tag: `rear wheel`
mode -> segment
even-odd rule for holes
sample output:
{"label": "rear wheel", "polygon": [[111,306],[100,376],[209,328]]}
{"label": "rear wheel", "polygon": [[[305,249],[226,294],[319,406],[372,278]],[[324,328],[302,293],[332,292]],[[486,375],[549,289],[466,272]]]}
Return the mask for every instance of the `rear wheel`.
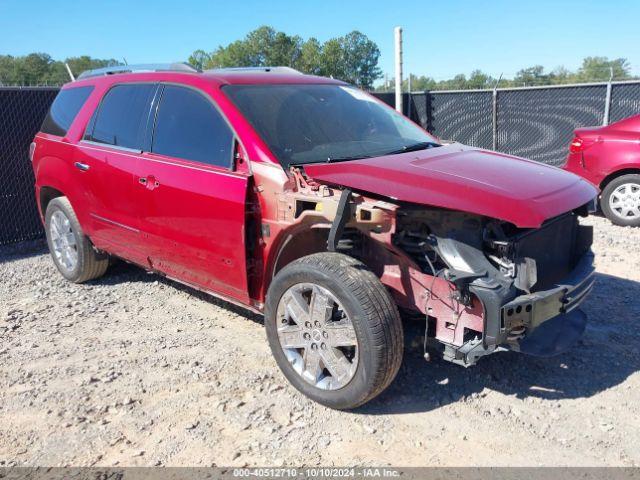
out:
{"label": "rear wheel", "polygon": [[614,179],[605,187],[602,193],[601,204],[602,211],[609,220],[616,225],[627,226],[640,226],[640,174],[627,174]]}
{"label": "rear wheel", "polygon": [[80,283],[100,277],[105,273],[109,265],[109,256],[96,251],[88,238],[84,234],[73,209],[70,203],[66,197],[59,197],[52,200],[47,206],[45,218],[45,229],[48,245],[54,263],[60,272],[66,279],[76,283]]}
{"label": "rear wheel", "polygon": [[375,275],[360,262],[345,255],[333,253],[319,253],[302,258],[286,266],[274,279],[269,289],[265,311],[265,322],[269,343],[276,361],[286,377],[299,391],[317,402],[336,409],[350,409],[366,403],[384,390],[394,378],[400,366],[403,350],[402,326],[397,308],[388,292]]}

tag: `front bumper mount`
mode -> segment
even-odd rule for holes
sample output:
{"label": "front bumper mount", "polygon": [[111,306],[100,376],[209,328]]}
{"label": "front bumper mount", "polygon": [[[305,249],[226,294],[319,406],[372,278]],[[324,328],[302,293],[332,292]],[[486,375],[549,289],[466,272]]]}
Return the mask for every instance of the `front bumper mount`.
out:
{"label": "front bumper mount", "polygon": [[595,281],[594,257],[592,252],[588,251],[580,259],[571,273],[552,288],[547,290],[518,296],[503,304],[499,300],[502,288],[488,288],[480,284],[471,290],[482,299],[485,310],[485,334],[483,339],[469,342],[458,348],[445,346],[444,359],[466,366],[474,364],[479,357],[501,350],[512,350],[538,356],[551,356],[559,354],[567,350],[576,343],[584,331],[587,321],[586,315],[578,308],[592,289]]}

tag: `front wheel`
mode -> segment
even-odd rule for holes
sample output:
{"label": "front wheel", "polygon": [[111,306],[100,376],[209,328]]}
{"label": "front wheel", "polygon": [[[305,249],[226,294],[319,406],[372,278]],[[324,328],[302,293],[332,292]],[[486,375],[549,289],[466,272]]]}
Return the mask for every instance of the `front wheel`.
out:
{"label": "front wheel", "polygon": [[265,309],[265,326],[270,347],[280,369],[293,386],[313,400],[332,408],[349,409],[362,405],[381,393],[395,378],[401,363],[403,351],[402,325],[397,308],[389,293],[376,276],[360,262],[345,255],[334,253],[320,253],[301,258],[289,264],[276,275],[268,291]]}
{"label": "front wheel", "polygon": [[609,183],[603,190],[601,198],[601,207],[604,214],[612,223],[622,226],[632,226],[636,227],[640,226],[640,174],[627,174],[616,178]]}

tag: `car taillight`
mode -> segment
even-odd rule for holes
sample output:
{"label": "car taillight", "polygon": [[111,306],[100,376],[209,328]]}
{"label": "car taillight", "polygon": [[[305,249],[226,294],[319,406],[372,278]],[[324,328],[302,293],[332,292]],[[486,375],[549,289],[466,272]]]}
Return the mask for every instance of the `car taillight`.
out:
{"label": "car taillight", "polygon": [[30,144],[29,151],[29,157],[31,162],[33,162],[33,161],[36,145],[35,141]]}
{"label": "car taillight", "polygon": [[572,141],[569,146],[569,151],[572,153],[579,153],[583,151],[595,143],[595,140],[589,140],[579,137],[575,137]]}

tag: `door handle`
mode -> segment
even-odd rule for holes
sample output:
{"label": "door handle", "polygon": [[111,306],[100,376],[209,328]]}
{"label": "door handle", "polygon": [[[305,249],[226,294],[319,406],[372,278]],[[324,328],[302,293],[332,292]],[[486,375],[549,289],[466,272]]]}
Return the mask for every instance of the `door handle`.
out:
{"label": "door handle", "polygon": [[150,175],[149,177],[140,177],[138,180],[141,185],[146,186],[147,189],[152,190],[159,187],[160,186],[160,182],[156,180],[154,176]]}
{"label": "door handle", "polygon": [[77,168],[82,171],[88,171],[90,167],[88,164],[80,163],[82,162],[75,162],[74,165]]}

